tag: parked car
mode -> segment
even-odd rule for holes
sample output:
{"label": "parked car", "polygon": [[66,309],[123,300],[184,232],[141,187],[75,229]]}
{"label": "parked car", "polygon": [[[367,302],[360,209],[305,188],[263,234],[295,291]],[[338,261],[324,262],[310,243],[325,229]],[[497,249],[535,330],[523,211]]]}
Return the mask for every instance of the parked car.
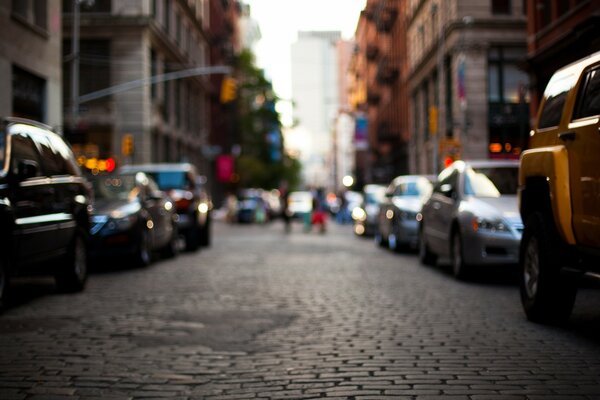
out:
{"label": "parked car", "polygon": [[302,219],[306,213],[310,213],[312,210],[312,201],[313,197],[310,191],[294,191],[289,194],[288,199],[288,212],[292,218],[297,218]]}
{"label": "parked car", "polygon": [[423,204],[430,197],[432,190],[431,177],[415,175],[397,176],[389,185],[384,195],[384,200],[381,205],[376,220],[376,242],[381,246],[387,246],[396,252],[404,246],[416,248],[418,241],[418,220]]}
{"label": "parked car", "polygon": [[177,218],[174,209],[174,204],[149,176],[141,172],[135,173],[121,173],[95,176],[91,179],[94,190],[94,202],[91,230],[91,252],[95,259],[102,257],[128,256],[138,265],[145,266],[151,262],[153,252],[160,251],[167,256],[172,257],[178,253],[178,241]]}
{"label": "parked car", "polygon": [[579,278],[585,273],[600,274],[600,134],[600,51],[558,70],[548,82],[530,138],[531,149],[524,152],[521,157],[519,181],[520,210],[525,227],[521,249],[520,266],[520,290],[522,304],[528,319],[537,322],[559,322],[568,318],[572,311],[575,300]]}
{"label": "parked car", "polygon": [[263,190],[261,189],[244,189],[239,192],[237,204],[237,221],[240,223],[263,223],[267,221],[268,215],[268,204],[265,200]]}
{"label": "parked car", "polygon": [[458,278],[465,278],[473,267],[480,265],[517,264],[523,225],[518,210],[516,194],[517,190],[518,161],[514,160],[499,161],[486,160],[484,161],[457,161],[440,173],[431,196],[422,208],[419,233],[420,249],[420,259],[425,264],[434,264],[438,256],[448,256],[451,260],[454,275]]}
{"label": "parked car", "polygon": [[78,166],[72,151],[62,138],[45,125],[24,119],[6,118],[0,124],[0,239],[3,249],[0,253],[0,302],[5,297],[11,276],[34,273],[54,275],[59,291],[79,291],[83,289],[88,275],[88,235],[90,224],[89,206],[91,199],[91,191]]}
{"label": "parked car", "polygon": [[377,221],[379,213],[380,205],[384,200],[386,188],[384,185],[372,184],[366,184],[363,189],[363,202],[352,210],[351,215],[354,222],[354,234],[361,236],[373,236],[377,229]]}
{"label": "parked car", "polygon": [[211,217],[212,205],[211,198],[206,187],[206,179],[202,179],[193,165],[189,163],[159,163],[155,164],[128,165],[121,167],[119,172],[144,172],[153,178],[160,190],[165,191],[175,204],[175,209],[178,216],[178,231],[185,237],[186,250],[195,251],[201,246],[209,246],[211,239]]}

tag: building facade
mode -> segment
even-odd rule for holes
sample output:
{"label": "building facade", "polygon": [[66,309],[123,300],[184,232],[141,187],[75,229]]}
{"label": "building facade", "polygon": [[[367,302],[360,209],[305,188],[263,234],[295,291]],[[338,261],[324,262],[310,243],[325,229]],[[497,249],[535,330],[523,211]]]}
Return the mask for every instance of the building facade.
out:
{"label": "building facade", "polygon": [[528,66],[531,76],[532,99],[531,104],[531,116],[535,117],[541,96],[547,83],[554,72],[558,69],[587,55],[600,50],[600,0],[527,0],[528,28]]}
{"label": "building facade", "polygon": [[[357,177],[359,183],[388,183],[396,176],[407,173],[408,169],[408,143],[410,135],[408,116],[407,67],[406,30],[406,2],[395,0],[369,0],[361,14],[357,28],[357,44],[352,65],[352,105],[357,121],[357,139],[358,143],[357,162]],[[361,128],[366,131],[366,138],[361,138]]]}
{"label": "building facade", "polygon": [[526,9],[524,1],[498,0],[409,0],[407,13],[408,59],[408,85],[410,96],[411,130],[412,134],[409,146],[410,171],[414,173],[436,173],[447,163],[454,159],[517,158],[526,145],[529,128],[528,107],[529,97],[528,93],[529,79],[522,67],[526,56]]}
{"label": "building facade", "polygon": [[46,123],[60,132],[62,128],[62,71],[61,48],[62,32],[59,0],[38,1],[26,0],[0,1],[0,89],[0,116],[14,116],[28,118]]}
{"label": "building facade", "polygon": [[341,33],[336,31],[308,31],[299,33],[297,41],[292,44],[291,52],[292,62],[292,89],[294,104],[293,118],[298,121],[300,130],[305,132],[305,146],[301,155],[301,159],[304,169],[304,179],[307,184],[312,186],[333,187],[331,161],[332,163],[332,134],[334,127],[334,122],[339,108],[338,91],[338,66],[336,44],[341,39]]}
{"label": "building facade", "polygon": [[[63,51],[65,57],[77,58],[80,66],[79,81],[80,106],[76,113],[68,113],[65,119],[66,131],[78,156],[86,158],[115,158],[118,164],[153,162],[189,161],[197,165],[204,174],[211,173],[206,154],[209,137],[209,77],[204,75],[166,79],[165,73],[175,77],[179,71],[209,66],[207,33],[209,21],[209,0],[97,0],[91,4],[81,3],[79,23],[79,54],[71,54],[74,17],[73,2],[63,1],[64,38]],[[116,91],[94,99],[90,94],[125,83],[135,83],[126,91]],[[64,72],[64,93],[70,93],[73,82],[70,65],[66,62]],[[73,109],[69,96],[65,96],[65,110]],[[165,77],[152,84],[148,81],[161,76]]]}

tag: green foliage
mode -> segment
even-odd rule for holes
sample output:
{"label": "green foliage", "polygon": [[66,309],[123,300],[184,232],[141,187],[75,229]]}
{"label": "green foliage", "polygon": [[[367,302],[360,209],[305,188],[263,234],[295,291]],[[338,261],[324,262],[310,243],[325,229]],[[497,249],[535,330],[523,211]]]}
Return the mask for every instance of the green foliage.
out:
{"label": "green foliage", "polygon": [[[255,66],[254,56],[249,50],[245,50],[237,57],[236,64],[238,87],[238,110],[236,126],[239,130],[238,135],[242,151],[237,160],[236,170],[240,178],[239,187],[258,187],[270,189],[279,187],[283,180],[288,182],[289,187],[297,187],[300,182],[301,167],[299,161],[291,158],[284,153],[284,142],[281,133],[281,126],[280,116],[275,107],[277,97],[273,91],[271,82],[266,79],[263,71]],[[275,143],[272,139],[273,132],[277,132]]]}

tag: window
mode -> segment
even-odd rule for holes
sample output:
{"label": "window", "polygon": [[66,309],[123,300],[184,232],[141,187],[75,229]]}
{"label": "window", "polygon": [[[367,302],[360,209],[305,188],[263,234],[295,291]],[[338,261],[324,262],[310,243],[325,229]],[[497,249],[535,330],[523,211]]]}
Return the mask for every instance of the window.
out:
{"label": "window", "polygon": [[33,26],[35,26],[44,30],[47,30],[47,22],[48,18],[47,7],[47,0],[12,0],[12,14],[22,20]]}
{"label": "window", "polygon": [[492,14],[511,14],[511,1],[509,0],[492,0]]}
{"label": "window", "polygon": [[584,85],[577,103],[576,112],[573,119],[578,119],[600,115],[600,69],[595,69],[586,74]]}
{"label": "window", "polygon": [[514,195],[517,193],[518,181],[518,167],[490,167],[486,168],[468,169],[465,175],[465,194],[480,197],[499,197],[504,194],[509,195]]}
{"label": "window", "polygon": [[[17,175],[18,173],[19,162],[25,160],[33,161],[40,165],[39,155],[35,145],[31,138],[24,134],[16,133],[11,136],[11,162],[10,169],[13,175]],[[37,176],[41,176],[41,172],[38,167]]]}
{"label": "window", "polygon": [[439,174],[439,178],[434,187],[432,192],[442,194],[451,198],[453,191],[454,193],[458,185],[458,179],[459,173],[457,169],[451,167],[444,170]]}
{"label": "window", "polygon": [[558,126],[561,118],[568,91],[570,90],[574,82],[574,76],[568,75],[569,76],[552,77],[544,94],[545,99],[537,128],[541,129]]}
{"label": "window", "polygon": [[171,0],[164,0],[164,16],[163,14],[164,19],[163,24],[164,24],[164,28],[168,36],[170,33],[170,28],[171,8]]}
{"label": "window", "polygon": [[525,49],[521,48],[501,47],[491,48],[488,54],[488,101],[491,103],[516,104],[529,102],[529,93],[527,89],[529,85],[529,78],[527,74],[517,66],[519,62],[525,58]]}
{"label": "window", "polygon": [[[157,57],[156,52],[152,49],[151,48],[150,55],[150,59],[151,69],[150,74],[151,78],[155,77],[157,74]],[[157,87],[156,83],[151,83],[151,98],[156,100],[157,96]]]}
{"label": "window", "polygon": [[44,121],[46,89],[46,81],[39,77],[15,66],[12,67],[12,98],[13,116],[28,118],[39,121]]}

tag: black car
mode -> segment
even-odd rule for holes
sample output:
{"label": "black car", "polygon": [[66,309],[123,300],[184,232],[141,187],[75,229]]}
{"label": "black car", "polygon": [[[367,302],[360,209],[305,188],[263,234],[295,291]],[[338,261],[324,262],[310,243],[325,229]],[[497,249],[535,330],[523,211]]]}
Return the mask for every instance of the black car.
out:
{"label": "black car", "polygon": [[165,191],[175,204],[175,209],[178,216],[178,230],[185,238],[186,250],[195,251],[201,246],[209,246],[211,237],[210,230],[212,203],[206,187],[206,179],[199,174],[193,164],[187,163],[158,163],[154,164],[126,165],[120,168],[120,172],[143,172],[152,177],[157,184],[160,190]]}
{"label": "black car", "polygon": [[172,257],[178,253],[178,235],[176,217],[172,201],[160,190],[152,179],[142,172],[95,176],[92,180],[94,191],[94,202],[92,224],[90,231],[92,248],[91,252],[95,258],[109,256],[130,256],[136,264],[141,266],[148,265],[151,261],[153,252],[160,251],[167,256]]}
{"label": "black car", "polygon": [[59,289],[65,291],[78,291],[83,289],[87,278],[88,244],[88,234],[90,225],[89,204],[91,194],[89,187],[78,166],[71,149],[59,135],[51,131],[50,127],[28,120],[7,117],[0,123],[0,241],[2,248],[0,255],[0,301],[5,297],[10,276],[32,274],[54,275]]}

